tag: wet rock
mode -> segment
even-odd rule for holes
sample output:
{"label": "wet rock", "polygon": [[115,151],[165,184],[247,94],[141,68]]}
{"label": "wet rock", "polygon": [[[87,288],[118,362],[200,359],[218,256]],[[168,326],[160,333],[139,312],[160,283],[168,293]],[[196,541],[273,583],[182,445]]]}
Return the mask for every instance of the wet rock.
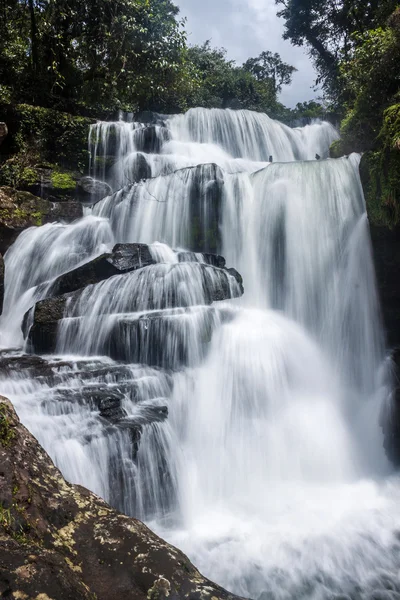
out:
{"label": "wet rock", "polygon": [[156,154],[160,153],[163,144],[171,139],[171,134],[168,128],[157,125],[151,125],[151,126],[140,128],[135,131],[135,146],[138,151],[148,154]]}
{"label": "wet rock", "polygon": [[[224,183],[224,177],[222,169],[214,164],[204,164],[193,168],[191,176],[191,184],[189,190],[190,216],[191,220],[190,245],[190,249],[195,252],[216,253],[221,246],[221,241],[220,220],[222,196]],[[207,206],[207,211],[204,211],[204,206]]]}
{"label": "wet rock", "polygon": [[[188,365],[193,366],[203,359],[205,355],[215,329],[220,323],[229,321],[233,316],[229,309],[217,311],[212,307],[197,307],[193,310],[189,309],[176,309],[145,313],[137,317],[127,318],[123,317],[115,322],[109,336],[107,353],[112,359],[130,363],[137,363],[167,369],[176,370]],[[165,352],[165,339],[169,339],[169,351]],[[195,347],[192,346],[195,339]]]}
{"label": "wet rock", "polygon": [[129,174],[129,181],[133,183],[150,178],[152,173],[151,168],[147,161],[145,156],[141,153],[137,153],[134,159],[130,165]]}
{"label": "wet rock", "polygon": [[82,487],[67,483],[35,439],[19,422],[17,415],[8,400],[0,398],[0,411],[2,423],[0,438],[0,461],[3,467],[0,483],[0,503],[7,516],[0,520],[0,589],[3,597],[20,598],[27,600],[94,600],[130,600],[167,599],[234,600],[235,597],[202,576],[183,553],[156,536],[141,522],[118,513],[98,497]]}
{"label": "wet rock", "polygon": [[84,177],[80,178],[77,184],[78,188],[78,200],[86,204],[93,204],[98,201],[112,193],[112,189],[107,183],[103,181],[97,180],[89,176]]}
{"label": "wet rock", "polygon": [[85,287],[92,284],[98,283],[116,275],[133,271],[155,263],[150,252],[149,247],[145,244],[117,244],[113,249],[112,253],[108,254],[104,254],[85,264],[69,272],[62,275],[56,279],[51,291],[52,295],[69,293]]}
{"label": "wet rock", "polygon": [[[29,342],[30,350],[39,354],[50,354],[55,352],[56,348],[58,323],[63,317],[67,302],[68,297],[65,295],[46,299],[35,304],[34,311],[33,323],[29,331]],[[22,329],[27,336],[27,323],[30,319],[29,310],[24,317]]]}
{"label": "wet rock", "polygon": [[33,226],[38,226],[58,220],[67,222],[71,222],[83,214],[81,204],[70,202],[62,202],[55,204],[43,198],[40,198],[28,192],[20,191],[4,186],[0,188],[0,252],[2,255],[15,240],[21,231]]}
{"label": "wet rock", "polygon": [[134,114],[134,120],[139,123],[150,125],[156,125],[165,126],[166,120],[168,119],[168,115],[164,115],[151,111],[142,111]]}
{"label": "wet rock", "polygon": [[91,400],[96,404],[100,412],[100,416],[112,423],[116,423],[124,419],[127,415],[126,411],[122,408],[121,403],[121,397],[116,394],[111,394],[109,391],[105,390],[102,392],[96,392],[92,395]]}
{"label": "wet rock", "polygon": [[220,268],[225,268],[226,264],[225,258],[217,254],[205,253],[195,254],[197,253],[186,251],[179,251],[177,255],[179,262],[197,262],[199,255],[200,255],[205,263]]}
{"label": "wet rock", "polygon": [[112,257],[108,260],[119,272],[127,272],[148,266],[154,264],[156,262],[153,258],[148,245],[136,243],[127,243],[123,244],[119,244],[115,245],[112,252]]}

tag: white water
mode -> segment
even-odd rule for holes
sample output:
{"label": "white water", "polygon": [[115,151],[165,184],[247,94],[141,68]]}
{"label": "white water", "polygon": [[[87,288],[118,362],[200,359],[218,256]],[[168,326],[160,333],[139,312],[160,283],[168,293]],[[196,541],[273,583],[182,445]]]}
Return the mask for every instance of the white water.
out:
{"label": "white water", "polygon": [[[236,593],[265,600],[314,599],[386,600],[400,598],[400,486],[384,455],[378,416],[389,390],[365,207],[358,175],[358,157],[314,161],[315,154],[325,157],[335,133],[330,125],[317,123],[295,131],[255,113],[196,109],[156,127],[157,154],[142,153],[144,129],[135,123],[99,124],[90,132],[92,158],[108,156],[111,143],[117,159],[111,170],[100,172],[92,160],[92,175],[107,177],[113,188],[128,186],[97,204],[81,222],[65,227],[59,240],[47,237],[58,225],[28,230],[6,254],[6,310],[1,327],[8,346],[20,343],[19,324],[25,310],[48,291],[44,283],[117,242],[157,243],[151,248],[158,265],[87,288],[77,303],[70,305],[58,332],[58,349],[65,363],[52,362],[53,377],[31,379],[26,373],[4,375],[0,390],[13,400],[22,419],[57,462],[68,479],[86,485],[128,513],[144,519],[165,538],[182,548],[204,574]],[[204,264],[179,262],[171,248],[220,252],[244,277],[244,298],[207,306],[203,288]],[[128,419],[146,418],[146,411],[168,406],[168,419],[145,426],[137,458],[133,458],[128,430],[105,427],[95,406],[81,400],[94,386],[122,392]],[[153,179],[129,185],[138,154],[144,156]],[[133,364],[119,365],[97,354],[108,354]],[[190,256],[201,263],[202,255]]]}

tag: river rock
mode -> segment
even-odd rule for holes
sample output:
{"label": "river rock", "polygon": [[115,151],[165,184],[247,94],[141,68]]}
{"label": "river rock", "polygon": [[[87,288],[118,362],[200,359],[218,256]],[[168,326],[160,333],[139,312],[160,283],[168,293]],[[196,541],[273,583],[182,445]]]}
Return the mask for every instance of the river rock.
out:
{"label": "river rock", "polygon": [[34,437],[21,424],[10,402],[0,397],[0,461],[1,465],[0,492],[1,517],[0,522],[0,592],[3,598],[23,598],[27,600],[134,600],[198,599],[205,600],[234,600],[235,596],[203,577],[184,554],[155,535],[141,522],[118,513],[97,496],[82,487],[67,482]]}

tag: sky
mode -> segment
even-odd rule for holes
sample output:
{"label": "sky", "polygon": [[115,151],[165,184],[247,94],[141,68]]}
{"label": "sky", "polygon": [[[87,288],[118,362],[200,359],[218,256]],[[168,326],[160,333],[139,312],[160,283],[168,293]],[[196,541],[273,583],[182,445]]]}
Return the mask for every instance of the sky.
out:
{"label": "sky", "polygon": [[186,29],[188,33],[188,41],[192,44],[200,44],[211,38],[212,46],[225,47],[228,52],[228,58],[234,60],[240,65],[250,57],[257,57],[264,49],[279,53],[284,61],[296,67],[299,71],[294,74],[291,86],[284,86],[279,100],[288,107],[294,107],[296,103],[313,99],[318,95],[312,88],[316,75],[310,60],[302,49],[291,45],[290,42],[282,39],[283,29],[283,21],[276,16],[278,8],[273,0],[173,0],[180,7],[181,15],[187,17]]}

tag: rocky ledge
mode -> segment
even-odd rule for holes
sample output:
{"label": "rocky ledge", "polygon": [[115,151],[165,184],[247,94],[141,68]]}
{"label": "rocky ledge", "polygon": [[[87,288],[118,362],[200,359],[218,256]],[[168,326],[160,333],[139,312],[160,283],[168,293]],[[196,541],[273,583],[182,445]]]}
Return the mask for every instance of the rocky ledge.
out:
{"label": "rocky ledge", "polygon": [[237,598],[203,577],[184,554],[155,535],[143,523],[118,513],[98,497],[82,487],[67,483],[36,440],[21,424],[11,404],[7,399],[0,397],[0,596],[4,598],[28,600],[153,600],[189,598],[195,600],[233,600]]}

